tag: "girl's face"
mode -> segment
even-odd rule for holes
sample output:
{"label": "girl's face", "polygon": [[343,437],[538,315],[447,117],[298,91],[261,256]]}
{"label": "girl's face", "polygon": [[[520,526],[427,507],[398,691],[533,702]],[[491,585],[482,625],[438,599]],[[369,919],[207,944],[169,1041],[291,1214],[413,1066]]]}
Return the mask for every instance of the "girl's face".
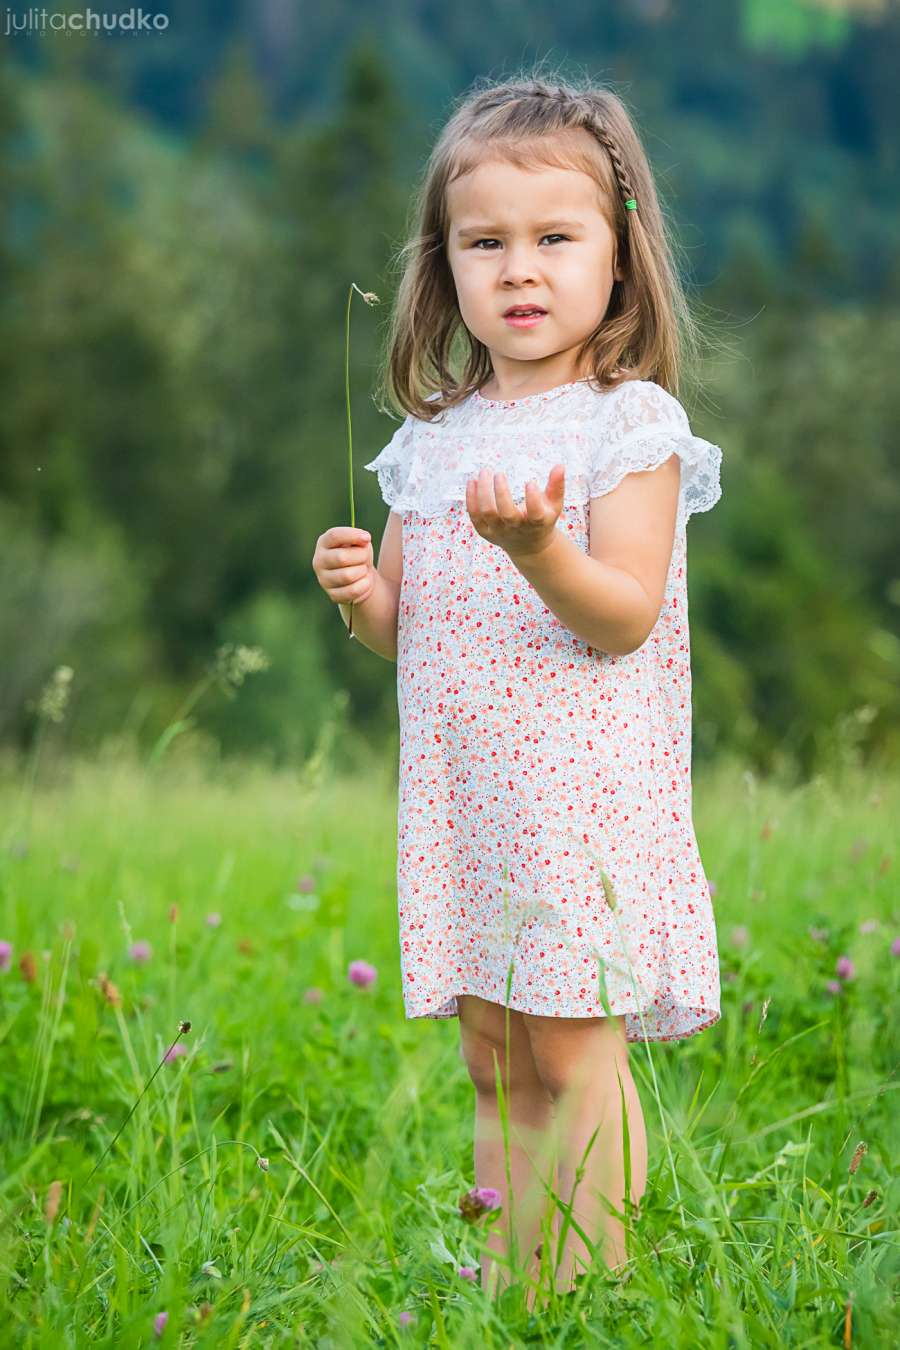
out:
{"label": "girl's face", "polygon": [[[584,370],[576,368],[578,348],[601,321],[607,309],[614,281],[623,277],[616,267],[614,234],[600,206],[601,191],[594,179],[581,171],[556,167],[527,171],[500,160],[486,160],[447,187],[449,223],[447,251],[462,319],[471,333],[488,348],[493,364],[493,391],[503,398],[541,392],[582,377]],[[541,308],[542,317],[516,323],[505,313],[512,306]]]}

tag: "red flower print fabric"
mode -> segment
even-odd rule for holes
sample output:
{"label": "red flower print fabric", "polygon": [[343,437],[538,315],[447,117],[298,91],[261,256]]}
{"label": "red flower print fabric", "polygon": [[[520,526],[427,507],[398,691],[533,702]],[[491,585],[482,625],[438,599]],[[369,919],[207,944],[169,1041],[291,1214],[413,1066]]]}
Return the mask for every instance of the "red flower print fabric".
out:
{"label": "red flower print fabric", "polygon": [[[680,401],[654,382],[630,380],[607,392],[581,380],[513,401],[487,400],[476,392],[431,422],[408,416],[368,469],[377,473],[384,501],[402,517],[403,569],[398,620],[397,693],[400,730],[397,877],[402,987],[407,1018],[458,1016],[457,995],[470,994],[532,1014],[565,1017],[605,1016],[601,990],[612,1014],[624,1016],[628,1040],[676,1040],[710,1026],[721,1016],[715,919],[691,816],[691,675],[686,576],[686,524],[691,513],[710,509],[720,497],[721,449],[692,434]],[[640,649],[620,657],[593,648],[561,624],[503,551],[476,533],[465,506],[465,484],[484,467],[505,472],[513,499],[522,503],[528,478],[543,485],[554,463],[566,465],[565,501],[556,527],[589,552],[589,498],[612,491],[627,473],[658,467],[675,451],[681,459],[681,481],[674,544],[660,616]]]}

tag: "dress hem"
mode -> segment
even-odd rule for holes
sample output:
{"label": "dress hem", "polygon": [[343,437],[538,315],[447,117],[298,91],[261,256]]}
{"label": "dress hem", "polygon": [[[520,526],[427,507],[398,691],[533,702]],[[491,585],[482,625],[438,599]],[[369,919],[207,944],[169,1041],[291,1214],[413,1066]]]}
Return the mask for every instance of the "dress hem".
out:
{"label": "dress hem", "polygon": [[[613,1016],[624,1016],[626,1020],[626,1040],[630,1042],[669,1041],[685,1040],[721,1021],[721,1010],[715,1010],[703,1020],[679,1032],[671,1034],[654,1034],[644,1035],[640,1020],[641,1014],[646,1019],[653,1014],[653,1007],[636,1011],[632,1008],[611,1011]],[[408,1004],[405,1008],[406,1020],[447,1020],[458,1017],[458,1006],[455,1002],[457,995],[452,993],[443,998],[435,1010],[430,1008],[415,1010]],[[556,1016],[552,1013],[537,1013],[533,1008],[523,1007],[511,1003],[500,1007],[509,1007],[510,1011],[518,1011],[537,1016]],[[444,1011],[452,1000],[455,1007]],[[601,1011],[596,1017],[606,1017],[606,1013]],[[474,991],[459,990],[462,995]],[[686,1011],[690,1011],[690,1005],[682,1005]],[[559,1020],[566,1020],[567,1015],[562,1015]],[[575,1020],[573,1014],[568,1020]]]}

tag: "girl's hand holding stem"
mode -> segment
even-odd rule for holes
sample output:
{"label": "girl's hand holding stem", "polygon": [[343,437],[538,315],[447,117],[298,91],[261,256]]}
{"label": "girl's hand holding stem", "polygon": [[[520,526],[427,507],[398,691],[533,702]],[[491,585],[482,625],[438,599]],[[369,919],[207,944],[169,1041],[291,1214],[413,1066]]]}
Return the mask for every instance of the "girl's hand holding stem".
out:
{"label": "girl's hand holding stem", "polygon": [[335,604],[360,603],[368,599],[375,587],[377,579],[371,537],[368,532],[353,526],[332,526],[318,537],[312,563],[313,569],[319,582],[329,599]]}

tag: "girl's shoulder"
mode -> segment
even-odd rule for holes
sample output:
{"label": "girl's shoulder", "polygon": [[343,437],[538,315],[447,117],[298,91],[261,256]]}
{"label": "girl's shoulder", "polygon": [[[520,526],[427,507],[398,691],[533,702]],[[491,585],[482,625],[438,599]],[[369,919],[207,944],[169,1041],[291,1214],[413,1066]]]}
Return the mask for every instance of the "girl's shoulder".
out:
{"label": "girl's shoulder", "polygon": [[679,398],[652,380],[628,379],[614,389],[600,395],[594,434],[590,438],[590,497],[601,496],[613,491],[629,473],[653,471],[676,453],[680,462],[679,520],[684,524],[692,513],[711,509],[721,497],[720,477],[722,452],[719,446],[693,433],[687,413]]}
{"label": "girl's shoulder", "polygon": [[[394,511],[401,513],[407,509],[415,509],[418,498],[413,492],[410,477],[416,446],[416,430],[430,424],[426,421],[408,413],[400,422],[387,443],[374,459],[363,465],[366,470],[376,473],[383,499]],[[434,401],[438,394],[427,395],[428,401]]]}
{"label": "girl's shoulder", "polygon": [[594,415],[598,422],[608,434],[614,437],[627,435],[637,428],[669,428],[683,430],[689,427],[689,418],[680,400],[664,387],[651,380],[628,378],[610,390],[598,391],[591,389],[595,402],[591,408],[590,395],[583,400],[583,407]]}

